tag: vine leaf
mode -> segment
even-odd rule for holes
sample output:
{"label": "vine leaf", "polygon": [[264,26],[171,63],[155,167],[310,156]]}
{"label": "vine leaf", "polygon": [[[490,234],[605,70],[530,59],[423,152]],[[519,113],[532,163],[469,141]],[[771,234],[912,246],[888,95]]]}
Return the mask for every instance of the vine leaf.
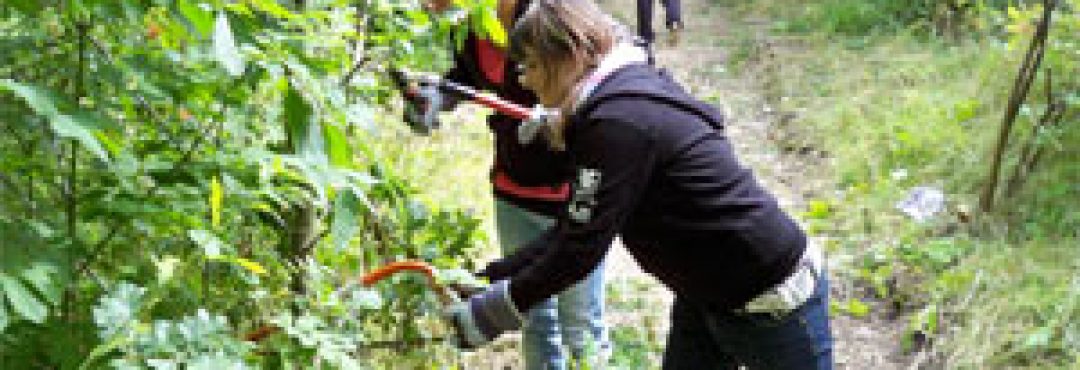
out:
{"label": "vine leaf", "polygon": [[338,193],[337,198],[334,204],[333,217],[331,228],[331,238],[337,251],[341,251],[345,249],[356,231],[358,226],[357,210],[360,205],[356,195],[349,189]]}
{"label": "vine leaf", "polygon": [[202,248],[204,255],[210,258],[221,256],[224,248],[224,243],[213,234],[206,230],[189,230],[188,234],[191,240],[197,245]]}
{"label": "vine leaf", "polygon": [[351,164],[352,156],[352,151],[347,139],[341,129],[330,123],[323,124],[323,133],[325,142],[327,147],[326,150],[331,165],[341,167],[346,167]]}
{"label": "vine leaf", "polygon": [[47,314],[47,307],[34,296],[22,283],[12,276],[0,274],[0,282],[6,295],[8,301],[11,305],[13,311],[30,321],[39,324],[43,323]]}
{"label": "vine leaf", "polygon": [[48,313],[49,306],[57,304],[60,299],[61,286],[56,277],[59,273],[58,267],[54,262],[55,250],[41,249],[46,243],[34,231],[34,227],[22,222],[9,223],[0,220],[0,240],[5,242],[0,244],[0,283],[0,332],[9,324],[22,318],[38,324],[43,323]]}
{"label": "vine leaf", "polygon": [[59,275],[59,271],[55,265],[39,261],[35,263],[28,269],[24,270],[21,274],[24,280],[52,305],[60,304],[61,290],[54,282],[53,276]]}
{"label": "vine leaf", "polygon": [[240,76],[244,70],[244,60],[238,49],[227,17],[225,13],[221,11],[218,15],[214,25],[213,42],[214,57],[220,62],[228,74],[234,77]]}
{"label": "vine leaf", "polygon": [[3,304],[3,302],[0,302],[0,334],[6,328],[10,321],[6,309],[6,305]]}
{"label": "vine leaf", "polygon": [[103,161],[109,161],[109,156],[96,136],[99,127],[105,125],[104,121],[90,114],[83,112],[75,114],[66,114],[58,107],[61,100],[57,95],[41,87],[19,83],[9,79],[0,79],[0,90],[6,90],[11,92],[26,103],[34,112],[44,117],[49,121],[52,131],[59,136],[76,140],[86,149]]}
{"label": "vine leaf", "polygon": [[482,33],[486,35],[495,45],[505,46],[507,42],[507,34],[498,18],[491,12],[482,12],[481,21]]}
{"label": "vine leaf", "polygon": [[197,32],[203,37],[209,36],[212,26],[212,16],[210,12],[198,5],[192,4],[190,0],[179,0],[177,3],[179,11],[190,23],[195,30]]}
{"label": "vine leaf", "polygon": [[257,9],[267,13],[277,18],[286,19],[293,19],[297,16],[279,4],[275,1],[267,0],[250,0],[250,5]]}
{"label": "vine leaf", "polygon": [[213,176],[211,183],[210,192],[210,197],[209,201],[211,210],[211,222],[212,226],[217,227],[220,225],[221,213],[223,197],[223,188],[217,176]]}
{"label": "vine leaf", "polygon": [[260,275],[266,274],[267,270],[260,264],[254,261],[245,258],[239,257],[233,258],[233,262],[242,267],[255,274]]}
{"label": "vine leaf", "polygon": [[289,81],[283,103],[284,107],[285,128],[288,139],[292,146],[293,153],[301,153],[307,141],[308,128],[310,117],[313,111],[311,107],[304,99],[294,84]]}

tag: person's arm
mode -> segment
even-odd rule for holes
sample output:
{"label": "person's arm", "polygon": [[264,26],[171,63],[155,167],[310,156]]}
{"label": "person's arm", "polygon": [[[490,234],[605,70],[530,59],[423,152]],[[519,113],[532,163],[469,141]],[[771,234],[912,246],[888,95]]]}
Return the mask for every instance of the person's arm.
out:
{"label": "person's arm", "polygon": [[612,240],[637,206],[655,169],[655,150],[651,136],[639,127],[625,122],[593,122],[570,144],[575,164],[571,198],[558,230],[541,249],[545,252],[510,278],[510,291],[513,303],[524,310],[561,291],[585,277],[599,265],[610,247]]}
{"label": "person's arm", "polygon": [[504,280],[509,278],[518,272],[524,267],[529,265],[544,253],[544,249],[555,240],[559,232],[558,224],[547,230],[535,239],[531,241],[526,245],[518,248],[512,253],[488,264],[478,275],[486,278],[491,281]]}
{"label": "person's arm", "polygon": [[563,290],[586,276],[600,264],[617,232],[637,206],[654,171],[655,153],[650,136],[633,125],[616,122],[588,122],[597,126],[587,128],[570,146],[571,155],[577,159],[570,203],[558,227],[525,249],[505,259],[505,270],[501,274],[511,274],[510,280],[498,280],[487,290],[470,298],[467,302],[449,314],[462,334],[466,347],[480,346],[503,332],[519,328],[522,321],[522,313],[541,301]]}

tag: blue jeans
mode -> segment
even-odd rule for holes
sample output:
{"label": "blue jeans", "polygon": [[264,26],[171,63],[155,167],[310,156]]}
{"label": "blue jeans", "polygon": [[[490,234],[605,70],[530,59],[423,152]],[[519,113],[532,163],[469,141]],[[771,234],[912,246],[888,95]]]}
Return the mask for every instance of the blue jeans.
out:
{"label": "blue jeans", "polygon": [[[568,369],[567,358],[573,358],[576,363],[586,362],[594,364],[604,359],[610,350],[605,327],[602,320],[604,296],[603,263],[587,277],[554,297],[547,299],[527,312],[527,321],[522,330],[523,335],[522,346],[526,369],[531,370]],[[496,199],[495,204],[498,235],[503,252],[507,254],[533,240],[554,224],[556,220],[517,207]],[[569,357],[563,349],[564,344],[569,350]]]}
{"label": "blue jeans", "polygon": [[704,309],[676,297],[672,313],[672,325],[664,355],[663,366],[664,370],[689,369],[739,369],[741,364],[752,370],[772,369],[785,370],[832,370],[832,340],[827,309],[828,305],[828,295],[827,278],[821,277],[814,296],[796,310],[779,317],[764,313],[735,313],[728,311]]}

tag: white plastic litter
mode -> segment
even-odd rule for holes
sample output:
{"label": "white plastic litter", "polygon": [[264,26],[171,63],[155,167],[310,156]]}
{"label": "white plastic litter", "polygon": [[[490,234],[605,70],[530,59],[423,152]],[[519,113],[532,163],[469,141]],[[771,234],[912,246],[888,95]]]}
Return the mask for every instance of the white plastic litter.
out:
{"label": "white plastic litter", "polygon": [[906,198],[896,204],[896,208],[918,222],[924,222],[932,218],[943,210],[945,205],[945,195],[943,191],[935,187],[923,186],[912,188]]}

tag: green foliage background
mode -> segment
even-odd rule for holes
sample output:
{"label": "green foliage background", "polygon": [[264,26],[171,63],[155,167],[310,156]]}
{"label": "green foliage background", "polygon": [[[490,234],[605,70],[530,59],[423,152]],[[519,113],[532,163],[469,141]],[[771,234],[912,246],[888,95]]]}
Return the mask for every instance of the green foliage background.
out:
{"label": "green foliage background", "polygon": [[[907,353],[921,352],[930,365],[945,368],[1073,368],[1080,366],[1077,269],[1080,258],[1080,214],[1073,205],[1080,204],[1080,19],[1080,1],[1056,1],[1042,65],[1011,132],[999,188],[1016,178],[1013,191],[997,193],[998,205],[991,213],[980,213],[977,198],[987,182],[990,163],[1005,110],[1019,68],[1043,12],[1042,1],[833,1],[799,2],[777,0],[751,3],[719,1],[732,8],[737,17],[764,19],[769,32],[784,36],[770,46],[776,55],[775,75],[764,85],[777,110],[794,117],[784,124],[786,146],[817,152],[839,191],[810,201],[804,216],[812,233],[825,239],[833,256],[839,260],[838,277],[856,279],[862,289],[834,303],[833,312],[860,317],[871,314],[907,320],[903,346]],[[942,213],[928,222],[917,222],[897,211],[897,203],[918,185],[942,189],[946,199]],[[736,53],[733,66],[746,71],[763,52],[749,33]],[[1041,148],[1043,155],[1034,170],[1016,175],[1025,147]],[[1051,104],[1066,107],[1057,125],[1039,125]]]}
{"label": "green foliage background", "polygon": [[[435,205],[411,182],[420,176],[399,173],[396,139],[401,139],[395,96],[384,73],[393,66],[433,71],[447,66],[448,40],[461,39],[466,24],[497,39],[506,37],[495,21],[492,0],[456,0],[454,12],[432,19],[416,1],[372,0],[275,1],[271,0],[217,1],[62,0],[0,3],[0,178],[0,368],[287,368],[328,365],[339,369],[379,365],[380,361],[431,361],[451,355],[437,343],[445,336],[434,299],[418,278],[402,277],[375,287],[359,287],[356,277],[371,268],[392,260],[422,259],[448,271],[470,267],[485,234],[477,214],[467,209]],[[281,331],[258,343],[245,341],[242,336],[267,324]]]}

